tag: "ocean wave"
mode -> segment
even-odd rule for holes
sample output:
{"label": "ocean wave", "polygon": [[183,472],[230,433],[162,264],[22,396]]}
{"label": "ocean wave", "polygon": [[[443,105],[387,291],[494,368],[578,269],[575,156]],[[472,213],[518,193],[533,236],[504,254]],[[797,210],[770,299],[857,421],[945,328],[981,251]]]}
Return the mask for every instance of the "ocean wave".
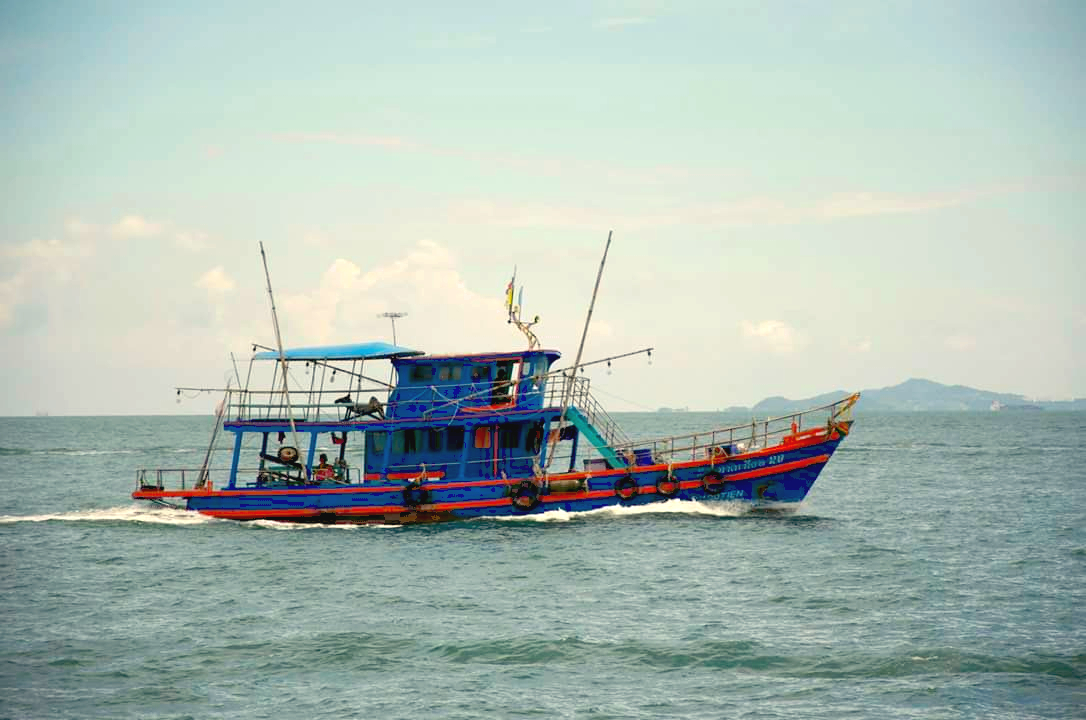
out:
{"label": "ocean wave", "polygon": [[650,669],[657,672],[695,669],[734,670],[795,677],[831,679],[875,679],[907,677],[920,675],[995,674],[1045,675],[1070,680],[1081,679],[1086,668],[1086,656],[1029,655],[1025,656],[994,656],[966,653],[950,648],[917,648],[898,654],[880,656],[860,652],[843,654],[833,659],[790,652],[786,649],[746,640],[712,640],[675,644],[646,642],[639,640],[612,640],[595,642],[575,636],[561,638],[529,637],[494,639],[441,644],[430,648],[429,652],[448,662],[463,664],[527,665],[605,661],[635,669]]}
{"label": "ocean wave", "polygon": [[191,511],[160,507],[135,505],[100,509],[84,510],[49,514],[14,516],[0,516],[0,524],[6,524],[24,522],[131,522],[168,525],[200,525],[219,521],[213,518]]}
{"label": "ocean wave", "polygon": [[69,448],[65,447],[32,449],[26,448],[6,448],[0,447],[0,457],[10,456],[43,455],[79,456],[90,455],[134,454],[141,451],[133,449],[91,449]]}

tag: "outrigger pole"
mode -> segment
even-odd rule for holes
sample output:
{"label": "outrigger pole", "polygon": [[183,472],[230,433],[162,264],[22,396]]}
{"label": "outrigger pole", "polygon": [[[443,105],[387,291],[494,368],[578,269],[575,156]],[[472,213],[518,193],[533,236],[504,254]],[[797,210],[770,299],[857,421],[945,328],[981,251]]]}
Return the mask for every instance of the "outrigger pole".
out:
{"label": "outrigger pole", "polygon": [[608,236],[600,266],[597,275],[580,343],[574,364],[569,370],[569,380],[565,383],[562,404],[562,411],[558,424],[559,433],[555,433],[548,449],[548,455],[545,469],[549,467],[554,455],[554,450],[563,425],[573,392],[573,383],[576,377],[577,370],[580,365],[587,334],[608,252],[614,230],[609,230]]}
{"label": "outrigger pole", "polygon": [[[265,253],[262,242],[259,245],[267,282],[267,288],[271,305],[271,309],[273,324],[282,373],[284,399],[287,407],[289,424],[291,429],[293,446],[297,452],[299,446],[296,429],[289,393],[287,361],[284,354],[280,331],[271,283]],[[308,467],[304,466],[307,478],[309,472]]]}

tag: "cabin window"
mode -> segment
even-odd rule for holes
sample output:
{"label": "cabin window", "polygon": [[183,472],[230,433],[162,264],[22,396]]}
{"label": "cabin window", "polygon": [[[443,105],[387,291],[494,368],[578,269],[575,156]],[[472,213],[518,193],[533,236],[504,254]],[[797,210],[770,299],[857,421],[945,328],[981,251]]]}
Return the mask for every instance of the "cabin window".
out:
{"label": "cabin window", "polygon": [[384,452],[386,443],[387,433],[379,432],[381,433],[366,433],[366,454],[380,454]]}
{"label": "cabin window", "polygon": [[431,452],[440,452],[443,448],[443,430],[429,429],[427,432],[427,449]]}
{"label": "cabin window", "polygon": [[475,429],[474,440],[474,444],[475,448],[480,449],[490,448],[491,446],[490,429],[486,427],[480,427]]}
{"label": "cabin window", "polygon": [[488,381],[490,378],[491,369],[489,365],[476,365],[472,367],[472,381],[475,382]]}
{"label": "cabin window", "polygon": [[520,446],[521,424],[502,425],[500,439],[502,449],[515,449]]}
{"label": "cabin window", "polygon": [[417,452],[420,446],[419,437],[422,431],[415,429],[403,430],[394,432],[392,439],[392,451],[395,453],[402,453],[404,454]]}
{"label": "cabin window", "polygon": [[497,364],[497,371],[494,384],[492,388],[491,399],[492,404],[500,404],[510,402],[511,398],[512,377],[514,364],[512,361],[502,362]]}
{"label": "cabin window", "polygon": [[443,365],[438,368],[438,377],[439,381],[448,382],[450,381],[457,382],[461,379],[462,368],[458,365]]}
{"label": "cabin window", "polygon": [[434,375],[434,369],[432,365],[417,364],[412,366],[409,375],[410,381],[414,383],[423,382],[428,382],[432,380]]}
{"label": "cabin window", "polygon": [[538,389],[542,387],[545,382],[545,376],[547,372],[547,360],[546,356],[537,356],[531,360],[529,371],[531,378],[533,389]]}
{"label": "cabin window", "polygon": [[461,451],[464,445],[464,427],[453,426],[446,429],[447,444],[446,447],[448,451]]}

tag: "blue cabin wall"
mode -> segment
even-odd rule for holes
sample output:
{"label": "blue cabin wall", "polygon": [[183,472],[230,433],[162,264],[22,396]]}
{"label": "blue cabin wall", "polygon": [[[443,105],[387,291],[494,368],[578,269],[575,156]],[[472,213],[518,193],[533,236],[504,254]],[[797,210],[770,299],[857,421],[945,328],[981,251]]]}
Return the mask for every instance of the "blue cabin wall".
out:
{"label": "blue cabin wall", "polygon": [[546,383],[545,376],[551,365],[560,355],[554,351],[527,351],[519,354],[449,358],[398,358],[392,361],[397,373],[397,384],[390,394],[387,415],[398,420],[439,418],[456,414],[460,407],[486,408],[508,404],[519,410],[537,410],[542,408]]}

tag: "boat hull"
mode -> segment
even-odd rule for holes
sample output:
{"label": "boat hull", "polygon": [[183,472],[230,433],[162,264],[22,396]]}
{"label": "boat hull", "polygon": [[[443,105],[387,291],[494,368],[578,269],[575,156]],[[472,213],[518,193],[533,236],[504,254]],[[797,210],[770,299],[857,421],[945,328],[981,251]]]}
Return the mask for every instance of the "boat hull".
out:
{"label": "boat hull", "polygon": [[133,498],[162,502],[184,502],[187,509],[217,518],[334,524],[408,524],[536,514],[557,510],[575,513],[615,506],[638,506],[674,500],[732,502],[763,510],[785,507],[803,501],[844,435],[832,427],[820,436],[731,457],[718,456],[682,462],[649,465],[587,473],[554,474],[546,484],[529,478],[469,480],[441,479],[434,481],[394,482],[278,488],[248,488],[169,491],[143,489],[133,493]]}

